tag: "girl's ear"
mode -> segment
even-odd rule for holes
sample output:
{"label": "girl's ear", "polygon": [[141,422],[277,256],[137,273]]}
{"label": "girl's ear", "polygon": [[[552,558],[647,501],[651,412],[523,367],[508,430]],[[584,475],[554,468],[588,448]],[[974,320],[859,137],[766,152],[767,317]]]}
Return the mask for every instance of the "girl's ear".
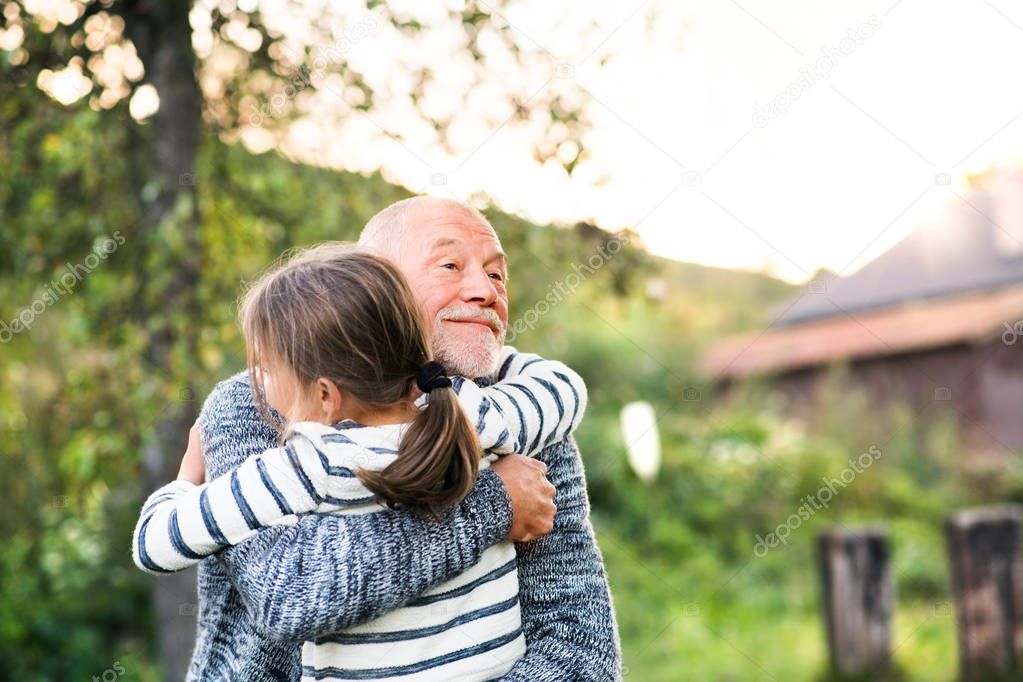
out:
{"label": "girl's ear", "polygon": [[324,377],[320,377],[317,381],[316,390],[322,416],[329,421],[336,421],[335,416],[340,414],[344,401],[344,398],[340,390],[334,382]]}

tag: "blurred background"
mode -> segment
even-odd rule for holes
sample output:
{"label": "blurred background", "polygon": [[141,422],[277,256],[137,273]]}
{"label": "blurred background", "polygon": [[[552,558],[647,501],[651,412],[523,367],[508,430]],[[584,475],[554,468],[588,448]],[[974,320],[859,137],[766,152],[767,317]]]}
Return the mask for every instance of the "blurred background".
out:
{"label": "blurred background", "polygon": [[1023,499],[1023,343],[1023,90],[1013,85],[1023,62],[1023,9],[1007,0],[969,2],[750,0],[734,2],[475,0],[426,3],[346,0],[0,0],[0,497],[0,668],[10,680],[180,679],[196,624],[195,573],[155,581],[132,567],[129,538],[143,497],[175,474],[189,428],[210,388],[245,365],[234,305],[241,286],[287,247],[355,237],[369,216],[397,199],[422,192],[467,200],[487,212],[510,257],[511,338],[518,347],[566,361],[586,378],[592,400],[578,439],[587,472],[593,519],[615,601],[628,680],[822,680],[830,675],[815,539],[823,529],[881,525],[888,531],[894,589],[891,649],[896,676],[930,682],[957,677],[956,625],[942,525],[953,510]]}

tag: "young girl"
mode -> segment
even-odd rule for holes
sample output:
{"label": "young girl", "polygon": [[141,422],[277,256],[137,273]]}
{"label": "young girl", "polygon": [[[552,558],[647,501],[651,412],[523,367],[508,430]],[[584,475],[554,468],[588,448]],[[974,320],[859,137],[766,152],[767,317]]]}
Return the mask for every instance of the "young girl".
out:
{"label": "young girl", "polygon": [[[322,246],[300,253],[258,281],[245,296],[241,311],[254,396],[261,413],[284,433],[282,446],[250,458],[232,472],[202,485],[180,479],[156,491],[145,503],[132,541],[137,566],[152,573],[180,570],[271,525],[293,522],[299,513],[387,513],[387,507],[405,507],[434,518],[462,500],[474,486],[484,448],[494,453],[532,454],[565,437],[580,423],[587,396],[581,378],[562,364],[504,349],[502,383],[482,389],[464,378],[448,378],[431,357],[426,329],[407,284],[394,266],[381,258],[337,246]],[[508,541],[488,548],[476,566],[410,603],[368,623],[303,644],[303,679],[489,679],[506,673],[525,652],[519,609],[514,545]]]}

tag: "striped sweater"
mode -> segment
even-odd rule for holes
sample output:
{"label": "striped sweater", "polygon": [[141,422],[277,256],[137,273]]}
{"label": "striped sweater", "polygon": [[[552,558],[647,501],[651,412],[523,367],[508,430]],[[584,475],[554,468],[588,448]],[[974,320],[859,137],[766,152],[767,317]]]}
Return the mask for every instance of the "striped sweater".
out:
{"label": "striped sweater", "polygon": [[[504,540],[512,523],[511,501],[498,474],[484,469],[470,495],[439,522],[424,520],[407,511],[357,515],[311,514],[299,516],[294,525],[271,526],[240,545],[226,549],[200,562],[198,576],[197,639],[186,679],[204,682],[297,682],[302,677],[301,643],[373,620],[416,599],[438,584],[459,577],[478,563],[487,547]],[[556,488],[554,530],[532,542],[515,544],[520,606],[527,652],[501,680],[505,682],[607,681],[621,679],[621,658],[616,621],[603,562],[591,527],[583,462],[573,437],[546,447],[536,458],[548,466],[548,478]],[[254,402],[246,371],[219,382],[204,402],[199,418],[207,479],[218,477],[277,444],[278,434],[261,418]],[[500,381],[500,371],[476,383]],[[591,455],[598,460],[605,455],[599,451]]]}
{"label": "striped sweater", "polygon": [[[334,427],[312,423],[296,424],[285,445],[250,458],[233,471],[199,487],[178,480],[159,490],[147,501],[135,533],[132,552],[143,571],[162,572],[183,568],[224,547],[240,543],[267,525],[293,523],[299,513],[366,514],[384,510],[353,473],[359,468],[382,469],[394,460],[406,425],[368,427],[346,421]],[[423,594],[419,598],[368,623],[307,642],[303,648],[303,679],[487,679],[505,673],[526,653],[519,608],[515,550],[512,544],[504,541],[485,549],[478,565]],[[587,395],[580,377],[562,365],[507,348],[504,356],[505,382],[483,389],[460,378],[453,382],[461,404],[474,421],[484,447],[494,453],[535,454],[549,443],[562,440],[580,423]]]}

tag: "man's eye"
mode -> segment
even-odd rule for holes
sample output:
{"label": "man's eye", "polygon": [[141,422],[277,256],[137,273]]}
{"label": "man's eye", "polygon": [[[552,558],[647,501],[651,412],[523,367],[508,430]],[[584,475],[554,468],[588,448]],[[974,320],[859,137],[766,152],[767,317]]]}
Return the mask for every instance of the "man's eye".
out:
{"label": "man's eye", "polygon": [[502,273],[496,272],[494,273],[490,273],[489,277],[497,281],[504,281],[504,277]]}
{"label": "man's eye", "polygon": [[457,265],[453,263],[443,263],[441,267],[448,269],[454,270],[457,269]]}

